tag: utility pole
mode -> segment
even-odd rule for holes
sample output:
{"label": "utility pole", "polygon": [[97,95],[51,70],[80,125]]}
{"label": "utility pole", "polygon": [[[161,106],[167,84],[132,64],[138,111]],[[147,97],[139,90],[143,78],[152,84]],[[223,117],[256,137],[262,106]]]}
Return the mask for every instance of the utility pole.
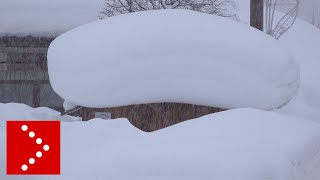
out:
{"label": "utility pole", "polygon": [[264,17],[263,15],[264,11],[264,0],[250,0],[250,26],[251,26],[262,31],[263,31]]}

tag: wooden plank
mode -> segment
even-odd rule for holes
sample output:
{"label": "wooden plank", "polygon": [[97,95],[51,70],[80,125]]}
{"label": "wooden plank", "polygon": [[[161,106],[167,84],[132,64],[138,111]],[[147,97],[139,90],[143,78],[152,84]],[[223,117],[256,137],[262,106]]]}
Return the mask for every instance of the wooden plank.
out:
{"label": "wooden plank", "polygon": [[30,80],[0,80],[0,84],[33,84],[37,83],[44,84],[48,84],[51,82],[48,80],[36,80],[38,81]]}
{"label": "wooden plank", "polygon": [[33,86],[33,104],[35,107],[39,107],[40,105],[40,82],[36,81],[34,81]]}
{"label": "wooden plank", "polygon": [[13,47],[0,47],[0,53],[36,53],[47,54],[48,48],[29,48]]}
{"label": "wooden plank", "polygon": [[8,69],[7,64],[1,64],[0,62],[0,71],[7,71]]}
{"label": "wooden plank", "polygon": [[7,54],[5,53],[0,53],[0,62],[6,62],[7,60]]}
{"label": "wooden plank", "polygon": [[48,80],[49,78],[48,72],[44,71],[9,71],[3,71],[5,72],[0,72],[0,82],[1,80],[5,81],[14,80],[12,81],[19,80],[29,80],[31,79],[35,81],[36,80]]}

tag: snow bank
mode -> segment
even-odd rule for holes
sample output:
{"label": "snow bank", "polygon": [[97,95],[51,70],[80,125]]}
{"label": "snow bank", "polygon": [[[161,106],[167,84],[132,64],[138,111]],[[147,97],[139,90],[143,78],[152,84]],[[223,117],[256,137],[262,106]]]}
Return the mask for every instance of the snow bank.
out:
{"label": "snow bank", "polygon": [[61,0],[1,0],[0,7],[0,35],[8,35],[21,36],[25,35],[42,36],[56,36],[66,31],[78,26],[98,19],[99,12],[103,9],[104,0],[67,0],[69,1]]}
{"label": "snow bank", "polygon": [[35,108],[33,108],[24,104],[12,103],[5,104],[1,103],[0,102],[0,123],[2,122],[1,121],[12,120],[53,120],[70,121],[74,121],[81,120],[80,118],[69,116],[68,115],[64,116],[60,116],[60,112],[47,108],[43,107]]}
{"label": "snow bank", "polygon": [[56,93],[71,103],[89,107],[111,107],[135,104],[165,102],[187,103],[225,108],[252,107],[264,109],[271,109],[280,107],[288,102],[295,95],[299,85],[299,68],[292,58],[279,47],[276,41],[256,30],[247,26],[228,19],[201,13],[183,10],[159,10],[122,15],[98,21],[79,27],[60,36],[50,45],[48,53],[48,65],[51,84]]}
{"label": "snow bank", "polygon": [[277,180],[318,180],[320,176],[320,125],[311,121],[292,118],[274,113],[251,109],[238,109],[210,115],[190,121],[184,122],[168,128],[151,133],[145,133],[135,128],[125,119],[119,119],[108,121],[96,119],[86,122],[62,123],[62,172],[61,176],[5,176],[5,125],[0,123],[0,168],[0,180],[11,179],[20,180],[66,180],[75,179],[79,180],[98,179],[145,180],[172,180],[181,179],[188,180],[203,179],[226,180],[264,180],[268,179]]}
{"label": "snow bank", "polygon": [[[300,71],[301,79],[299,92],[297,96],[290,103],[279,110],[281,112],[314,120],[320,122],[320,72],[319,74],[320,60],[319,62],[320,56],[319,50],[320,44],[320,30],[314,26],[298,18],[292,28],[283,35],[279,40],[280,45],[284,48],[287,48],[296,58],[300,65]],[[237,15],[242,23],[249,24],[250,14],[249,15],[250,4],[250,0],[237,0],[240,9]],[[307,1],[303,3],[311,3]]]}
{"label": "snow bank", "polygon": [[320,30],[313,26],[308,23],[301,20],[297,20],[294,26],[280,39],[280,43],[284,46],[289,48],[293,53],[299,62],[301,66],[301,87],[299,91],[299,95],[295,99],[295,101],[291,103],[287,106],[283,108],[283,111],[288,112],[292,114],[298,115],[310,118],[320,122],[320,75],[319,71],[320,63],[320,54],[319,50],[320,44]]}

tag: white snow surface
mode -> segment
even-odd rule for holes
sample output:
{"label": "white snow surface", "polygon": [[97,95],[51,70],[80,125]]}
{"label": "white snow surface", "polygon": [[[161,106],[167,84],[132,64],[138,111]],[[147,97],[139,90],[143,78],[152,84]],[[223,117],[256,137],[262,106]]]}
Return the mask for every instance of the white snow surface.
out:
{"label": "white snow surface", "polygon": [[[319,56],[320,38],[319,31],[299,19],[297,22],[287,34],[281,38],[279,42],[281,46],[286,47],[292,52],[301,65],[301,87],[297,96],[288,104],[279,110],[282,113],[268,112],[252,109],[238,109],[210,115],[186,122],[152,133],[145,133],[135,128],[125,119],[119,119],[108,121],[97,119],[87,122],[66,122],[80,119],[66,116],[60,117],[58,112],[45,108],[34,108],[21,104],[0,104],[0,180],[45,180],[55,179],[62,180],[77,179],[81,180],[94,179],[152,180],[201,179],[238,180],[320,180],[320,125],[310,121],[309,118],[319,121],[320,117],[319,94],[320,90],[319,73]],[[33,120],[62,119],[62,176],[5,176],[6,163],[5,142],[6,132],[5,121],[9,119],[20,120],[27,119]],[[53,5],[47,6],[48,0],[28,0],[29,3],[19,0],[2,0],[0,4],[0,34],[11,32],[15,34],[37,34],[54,35],[91,20],[96,16],[86,12],[85,8],[75,10],[75,3],[58,0],[51,1],[64,3],[66,8]],[[264,79],[258,84],[251,78],[243,82],[249,87],[260,86],[262,82],[269,82]],[[241,2],[240,21],[248,22],[247,12],[243,11]],[[236,67],[230,66],[225,71],[231,72],[241,64],[235,63]],[[29,7],[40,7],[40,5],[48,8],[37,11]],[[82,11],[89,16],[83,17],[81,22],[74,18],[81,17]],[[216,81],[221,85],[218,78],[211,80],[205,78],[215,86]],[[247,73],[252,69],[245,64],[243,71]],[[125,76],[130,68],[124,67],[121,71]],[[87,67],[94,73],[96,65],[91,65]],[[239,46],[239,42],[232,42],[232,48]],[[115,71],[108,66],[104,66],[105,71]],[[251,74],[259,79],[261,74],[255,72]],[[211,74],[207,73],[196,80],[201,80]],[[132,36],[143,37],[144,33],[137,33]],[[224,73],[222,78],[229,77],[232,73]],[[84,5],[90,10],[93,4]],[[160,33],[165,33],[166,29],[162,27]],[[200,76],[201,72],[196,72],[192,75]],[[282,115],[283,111],[293,116]],[[124,49],[119,55],[127,53]],[[71,68],[70,74],[77,70]],[[193,32],[200,32],[193,27]],[[109,82],[105,82],[108,86],[112,87]],[[230,37],[223,37],[220,31],[221,39]],[[54,10],[54,15],[48,15]],[[188,88],[193,88],[192,82]],[[74,94],[80,89],[74,89]],[[248,28],[251,35],[253,30]],[[90,74],[90,70],[83,73]],[[74,19],[65,18],[68,16]]]}
{"label": "white snow surface", "polygon": [[0,0],[0,36],[4,35],[23,36],[27,35],[40,36],[56,36],[66,31],[88,22],[98,19],[99,13],[103,8],[104,0],[34,0]]}
{"label": "white snow surface", "polygon": [[192,11],[182,10],[158,10],[121,15],[87,24],[72,30],[56,38],[50,46],[48,52],[48,65],[51,84],[56,93],[71,103],[88,107],[112,107],[136,104],[166,102],[186,103],[211,106],[229,109],[243,107],[251,107],[269,110],[280,107],[289,102],[296,93],[299,86],[299,67],[295,60],[273,39],[255,29],[229,19]]}
{"label": "white snow surface", "polygon": [[[199,179],[236,180],[264,180],[268,179],[277,180],[318,180],[320,176],[320,125],[311,121],[293,118],[275,113],[252,109],[237,109],[206,116],[185,122],[151,133],[145,133],[135,128],[125,119],[117,119],[109,121],[94,119],[88,122],[62,122],[61,133],[62,176],[5,176],[5,141],[5,119],[0,118],[0,180],[48,180],[52,179],[63,180],[75,179],[79,180],[96,179],[147,180],[174,180],[178,179],[191,180]],[[20,105],[6,105],[13,111],[20,112]]]}
{"label": "white snow surface", "polygon": [[12,103],[0,103],[0,121],[13,120],[58,120],[70,122],[74,121],[78,121],[82,119],[78,117],[73,117],[68,115],[62,116],[60,116],[60,112],[45,107],[33,108],[29,106],[24,104]]}
{"label": "white snow surface", "polygon": [[282,108],[283,111],[288,113],[312,119],[316,121],[320,122],[320,73],[319,69],[320,65],[320,53],[319,49],[320,45],[320,30],[306,22],[298,20],[292,28],[280,39],[280,43],[284,46],[288,47],[292,51],[299,62],[301,69],[300,77],[301,79],[301,84],[298,96],[284,108]]}

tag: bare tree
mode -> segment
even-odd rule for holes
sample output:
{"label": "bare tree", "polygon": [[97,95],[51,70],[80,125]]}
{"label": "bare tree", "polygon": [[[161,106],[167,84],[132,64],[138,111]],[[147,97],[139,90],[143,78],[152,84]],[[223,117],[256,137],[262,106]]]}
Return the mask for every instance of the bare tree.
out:
{"label": "bare tree", "polygon": [[105,0],[105,6],[103,10],[100,15],[100,18],[109,17],[120,14],[131,13],[131,12],[151,10],[162,9],[186,9],[218,15],[218,16],[229,17],[236,19],[236,14],[231,13],[227,11],[228,7],[235,7],[234,0]]}

